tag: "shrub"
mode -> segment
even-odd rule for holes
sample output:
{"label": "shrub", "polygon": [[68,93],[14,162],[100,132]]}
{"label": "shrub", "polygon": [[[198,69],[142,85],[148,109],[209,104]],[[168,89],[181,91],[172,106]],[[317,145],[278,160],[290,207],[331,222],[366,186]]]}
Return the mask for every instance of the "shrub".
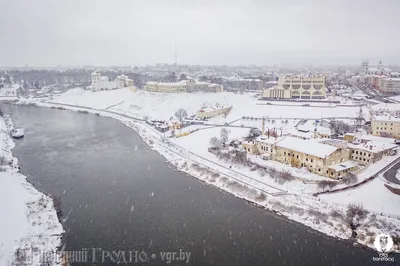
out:
{"label": "shrub", "polygon": [[360,204],[349,204],[346,213],[346,217],[350,225],[354,225],[355,227],[356,223],[358,223],[363,220],[367,217],[368,211],[364,209],[362,205]]}
{"label": "shrub", "polygon": [[358,176],[353,173],[348,173],[344,178],[343,176],[342,182],[348,185],[356,183],[358,180]]}
{"label": "shrub", "polygon": [[330,213],[330,215],[334,218],[339,219],[343,219],[343,214],[341,213],[337,210],[332,210]]}
{"label": "shrub", "polygon": [[285,170],[280,173],[280,178],[281,178],[286,181],[291,181],[295,179],[289,170]]}
{"label": "shrub", "polygon": [[255,200],[260,201],[265,201],[267,197],[265,194],[266,193],[262,193],[262,192],[258,194],[257,194],[255,198]]}

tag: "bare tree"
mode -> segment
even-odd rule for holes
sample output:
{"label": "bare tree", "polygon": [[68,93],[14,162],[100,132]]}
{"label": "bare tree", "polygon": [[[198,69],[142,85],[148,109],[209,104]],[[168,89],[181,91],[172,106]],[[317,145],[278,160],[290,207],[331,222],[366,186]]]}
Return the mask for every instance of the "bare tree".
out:
{"label": "bare tree", "polygon": [[343,176],[342,182],[348,185],[356,183],[358,180],[358,178],[356,174],[352,173],[348,173],[344,178]]}
{"label": "bare tree", "polygon": [[176,118],[180,121],[182,121],[185,117],[189,116],[188,115],[186,110],[181,108],[181,109],[178,110],[175,114]]}
{"label": "bare tree", "polygon": [[182,81],[183,80],[187,80],[187,76],[186,75],[182,73],[180,76],[179,80]]}
{"label": "bare tree", "polygon": [[327,180],[322,180],[318,182],[318,188],[322,189],[324,191],[327,186],[328,186],[328,182],[330,181]]}
{"label": "bare tree", "polygon": [[221,141],[216,137],[212,137],[210,140],[210,144],[212,147],[219,148],[221,147]]}
{"label": "bare tree", "polygon": [[349,204],[347,209],[346,214],[347,221],[352,229],[355,229],[360,223],[363,220],[367,217],[368,211],[364,209],[362,205],[358,204]]}
{"label": "bare tree", "polygon": [[291,181],[295,179],[294,178],[290,171],[289,170],[285,170],[281,172],[280,175],[281,178],[287,181]]}
{"label": "bare tree", "polygon": [[251,128],[248,134],[249,135],[244,138],[247,140],[253,140],[262,134],[262,133],[259,129],[255,128]]}
{"label": "bare tree", "polygon": [[347,133],[352,131],[352,127],[344,122],[342,121],[332,120],[330,123],[330,128],[333,133],[333,137],[336,138],[340,135]]}
{"label": "bare tree", "polygon": [[336,181],[330,180],[328,182],[327,180],[327,185],[329,188],[330,189],[334,188],[338,183]]}
{"label": "bare tree", "polygon": [[220,139],[222,143],[226,143],[228,141],[228,137],[230,132],[230,130],[226,128],[222,128],[220,132]]}

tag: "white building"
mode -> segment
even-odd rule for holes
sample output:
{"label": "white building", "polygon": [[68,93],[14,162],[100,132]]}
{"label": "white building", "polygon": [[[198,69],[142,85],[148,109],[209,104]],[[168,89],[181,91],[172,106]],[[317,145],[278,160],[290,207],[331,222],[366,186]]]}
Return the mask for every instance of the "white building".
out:
{"label": "white building", "polygon": [[184,80],[176,82],[153,82],[151,81],[146,83],[146,90],[154,92],[170,93],[187,92],[219,92],[223,91],[223,86],[218,84],[211,83],[205,82],[199,82],[192,79]]}
{"label": "white building", "polygon": [[322,99],[326,97],[326,80],[325,76],[313,76],[307,77],[305,76],[279,75],[278,85],[273,87],[264,89],[263,92],[263,98],[276,99],[297,99],[295,98],[304,99]]}
{"label": "white building", "polygon": [[389,76],[391,72],[391,69],[384,66],[381,60],[377,66],[370,66],[368,61],[366,60],[364,60],[361,65],[361,67],[359,71],[359,75],[361,76],[372,75],[385,75]]}
{"label": "white building", "polygon": [[127,76],[123,75],[118,76],[114,81],[109,81],[108,77],[106,76],[101,75],[98,71],[94,71],[91,75],[91,86],[90,86],[92,91],[110,90],[119,89],[125,87],[129,87],[133,88],[134,87],[133,82],[133,80],[128,78]]}
{"label": "white building", "polygon": [[379,88],[382,92],[387,93],[399,93],[400,91],[400,78],[381,78],[380,80],[380,84]]}

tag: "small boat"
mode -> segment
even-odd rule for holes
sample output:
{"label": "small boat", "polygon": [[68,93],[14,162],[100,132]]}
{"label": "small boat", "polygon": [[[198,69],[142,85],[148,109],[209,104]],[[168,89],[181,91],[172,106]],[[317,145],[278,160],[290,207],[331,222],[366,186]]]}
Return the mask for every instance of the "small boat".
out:
{"label": "small boat", "polygon": [[22,128],[16,128],[11,131],[11,136],[14,138],[20,138],[24,137],[24,129]]}

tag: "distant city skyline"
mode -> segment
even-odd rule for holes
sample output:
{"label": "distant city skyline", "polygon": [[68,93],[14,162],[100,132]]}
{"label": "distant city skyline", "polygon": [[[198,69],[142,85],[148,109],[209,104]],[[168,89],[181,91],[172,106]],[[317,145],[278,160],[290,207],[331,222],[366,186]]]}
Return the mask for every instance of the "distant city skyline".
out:
{"label": "distant city skyline", "polygon": [[311,0],[295,1],[256,0],[250,1],[240,0],[228,1],[216,0],[186,1],[176,0],[118,1],[98,0],[76,1],[41,0],[33,1],[16,0],[0,2],[0,31],[2,35],[0,46],[0,66],[21,66],[28,65],[33,67],[74,66],[91,65],[95,66],[126,65],[132,66],[153,65],[160,63],[172,64],[177,60],[178,64],[202,65],[358,65],[366,57],[373,66],[381,61],[385,64],[400,64],[400,38],[397,33],[398,18],[400,14],[400,1],[386,0],[379,2],[369,0],[339,1],[329,0],[315,1]]}

